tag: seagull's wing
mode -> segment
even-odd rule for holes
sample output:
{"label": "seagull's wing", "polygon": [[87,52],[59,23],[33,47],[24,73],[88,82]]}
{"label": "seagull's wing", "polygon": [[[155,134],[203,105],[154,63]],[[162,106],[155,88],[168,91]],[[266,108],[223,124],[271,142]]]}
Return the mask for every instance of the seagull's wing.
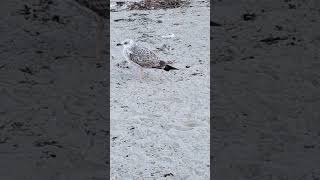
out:
{"label": "seagull's wing", "polygon": [[138,64],[143,67],[147,68],[151,68],[155,66],[158,66],[160,61],[157,55],[153,52],[147,48],[142,46],[136,45],[132,47],[131,51],[128,55],[130,60]]}

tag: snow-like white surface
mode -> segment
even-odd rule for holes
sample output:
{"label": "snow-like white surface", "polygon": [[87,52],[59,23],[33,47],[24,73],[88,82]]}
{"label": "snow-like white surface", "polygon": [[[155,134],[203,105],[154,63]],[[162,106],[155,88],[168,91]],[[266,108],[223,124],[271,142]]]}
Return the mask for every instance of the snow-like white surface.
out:
{"label": "snow-like white surface", "polygon": [[[123,180],[128,179],[176,179],[205,180],[209,179],[210,144],[209,139],[210,128],[209,119],[209,85],[209,45],[210,41],[209,12],[208,2],[197,1],[192,3],[192,7],[163,10],[139,11],[127,11],[111,12],[111,106],[111,179]],[[175,60],[174,66],[180,70],[167,72],[155,69],[145,69],[143,82],[139,81],[139,69],[130,62],[127,66],[119,65],[125,60],[122,54],[122,48],[115,45],[128,37],[154,50],[161,57],[165,60]],[[161,37],[172,33],[176,36],[170,38]]]}

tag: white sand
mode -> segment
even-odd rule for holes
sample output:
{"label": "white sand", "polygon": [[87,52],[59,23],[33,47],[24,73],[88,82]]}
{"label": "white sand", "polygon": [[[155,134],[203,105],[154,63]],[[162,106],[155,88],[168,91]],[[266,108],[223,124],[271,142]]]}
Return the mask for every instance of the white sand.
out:
{"label": "white sand", "polygon": [[[194,1],[187,7],[166,10],[136,11],[123,10],[118,12],[111,12],[111,128],[111,179],[181,179],[204,180],[209,179],[209,161],[210,157],[209,144],[209,43],[209,2]],[[181,70],[167,72],[154,69],[146,69],[143,81],[139,82],[139,69],[130,62],[127,67],[117,65],[125,60],[122,54],[122,48],[115,45],[127,38],[131,38],[156,51],[163,59],[176,61],[175,66]],[[162,38],[161,36],[168,35],[172,33],[176,36],[172,38]],[[167,46],[162,51],[155,49]]]}

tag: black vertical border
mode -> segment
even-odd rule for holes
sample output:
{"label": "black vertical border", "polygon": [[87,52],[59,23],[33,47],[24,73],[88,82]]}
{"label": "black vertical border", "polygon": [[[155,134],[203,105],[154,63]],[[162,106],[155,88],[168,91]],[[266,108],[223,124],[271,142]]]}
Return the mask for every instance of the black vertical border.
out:
{"label": "black vertical border", "polygon": [[213,45],[214,45],[212,40],[214,35],[213,32],[214,28],[212,25],[214,10],[214,1],[212,0],[210,0],[210,179],[213,179],[214,171],[214,157],[213,148],[214,150],[213,141],[214,136],[213,124],[214,102],[213,98],[214,88],[214,65],[212,60],[213,56]]}
{"label": "black vertical border", "polygon": [[107,163],[107,179],[110,179],[110,158],[111,154],[110,149],[110,124],[111,120],[110,115],[110,1],[107,2],[109,2],[108,11],[108,16],[105,29],[106,29],[106,36],[107,34],[106,43],[106,51],[107,49],[106,58],[106,82],[108,86],[107,87],[107,99],[106,103],[107,115],[107,132],[108,132],[106,141]]}
{"label": "black vertical border", "polygon": [[[18,1],[4,0],[1,4],[3,18],[0,23],[3,27],[12,26],[17,28],[10,30],[1,27],[0,42],[0,82],[0,176],[0,180],[30,179],[34,180],[47,179],[110,179],[110,59],[109,51],[110,23],[110,18],[104,19],[105,26],[104,57],[102,62],[96,62],[90,57],[81,59],[90,61],[91,72],[81,71],[68,64],[58,63],[70,60],[68,53],[75,57],[82,52],[66,52],[65,45],[71,42],[78,34],[71,36],[64,26],[72,16],[66,16],[61,8],[63,3],[76,3],[69,1]],[[81,153],[89,149],[82,144],[88,145],[93,144],[90,148],[95,156],[99,156],[99,160],[88,160]],[[76,44],[75,46],[85,47],[94,54],[94,37],[83,40],[86,44]],[[90,87],[83,87],[80,80],[84,76],[90,76],[95,82],[90,82]],[[82,91],[79,87],[93,89],[82,97]],[[80,71],[81,77],[74,77],[73,71]],[[81,130],[77,129],[77,119],[85,120],[80,122]],[[73,106],[77,97],[80,103],[77,106],[79,110]],[[94,12],[86,14],[94,21]],[[49,42],[57,37],[61,38],[56,42]],[[70,70],[62,74],[58,72],[65,71],[67,66]],[[79,17],[84,14],[79,12],[80,16],[75,18],[79,23]],[[79,99],[87,99],[86,104]],[[71,50],[73,44],[69,45],[68,50]],[[54,26],[48,28],[46,23]],[[71,76],[64,79],[63,75]],[[85,118],[85,113],[91,114]],[[83,110],[92,111],[83,113]],[[94,26],[93,21],[89,26]],[[91,29],[95,32],[95,26]],[[74,89],[73,84],[78,85]],[[54,8],[49,10],[50,6]],[[76,92],[80,94],[71,94]],[[61,41],[64,37],[65,41]]]}
{"label": "black vertical border", "polygon": [[320,5],[319,1],[309,1],[291,0],[279,1],[275,0],[251,1],[211,0],[211,40],[216,40],[215,42],[211,41],[211,103],[210,144],[211,150],[211,179],[216,180],[313,180],[320,179],[320,133],[319,129],[320,125],[319,101],[320,93],[319,62],[320,58],[319,43],[319,13]]}

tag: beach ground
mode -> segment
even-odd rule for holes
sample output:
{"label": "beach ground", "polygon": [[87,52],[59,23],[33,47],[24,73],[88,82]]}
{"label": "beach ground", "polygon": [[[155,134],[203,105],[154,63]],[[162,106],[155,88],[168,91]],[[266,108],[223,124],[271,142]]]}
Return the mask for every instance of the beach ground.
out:
{"label": "beach ground", "polygon": [[[202,180],[209,179],[210,168],[209,158],[210,154],[209,143],[209,99],[210,95],[209,50],[210,37],[209,12],[209,2],[203,1],[192,1],[190,5],[181,8],[153,10],[122,10],[111,12],[110,27],[111,71],[111,179],[183,179]],[[126,61],[122,54],[122,48],[115,45],[128,38],[132,39],[156,52],[164,60],[176,61],[173,66],[180,70],[167,72],[155,69],[144,69],[144,77],[141,83],[139,79],[139,68],[132,63]],[[174,37],[169,36],[174,33]]]}

